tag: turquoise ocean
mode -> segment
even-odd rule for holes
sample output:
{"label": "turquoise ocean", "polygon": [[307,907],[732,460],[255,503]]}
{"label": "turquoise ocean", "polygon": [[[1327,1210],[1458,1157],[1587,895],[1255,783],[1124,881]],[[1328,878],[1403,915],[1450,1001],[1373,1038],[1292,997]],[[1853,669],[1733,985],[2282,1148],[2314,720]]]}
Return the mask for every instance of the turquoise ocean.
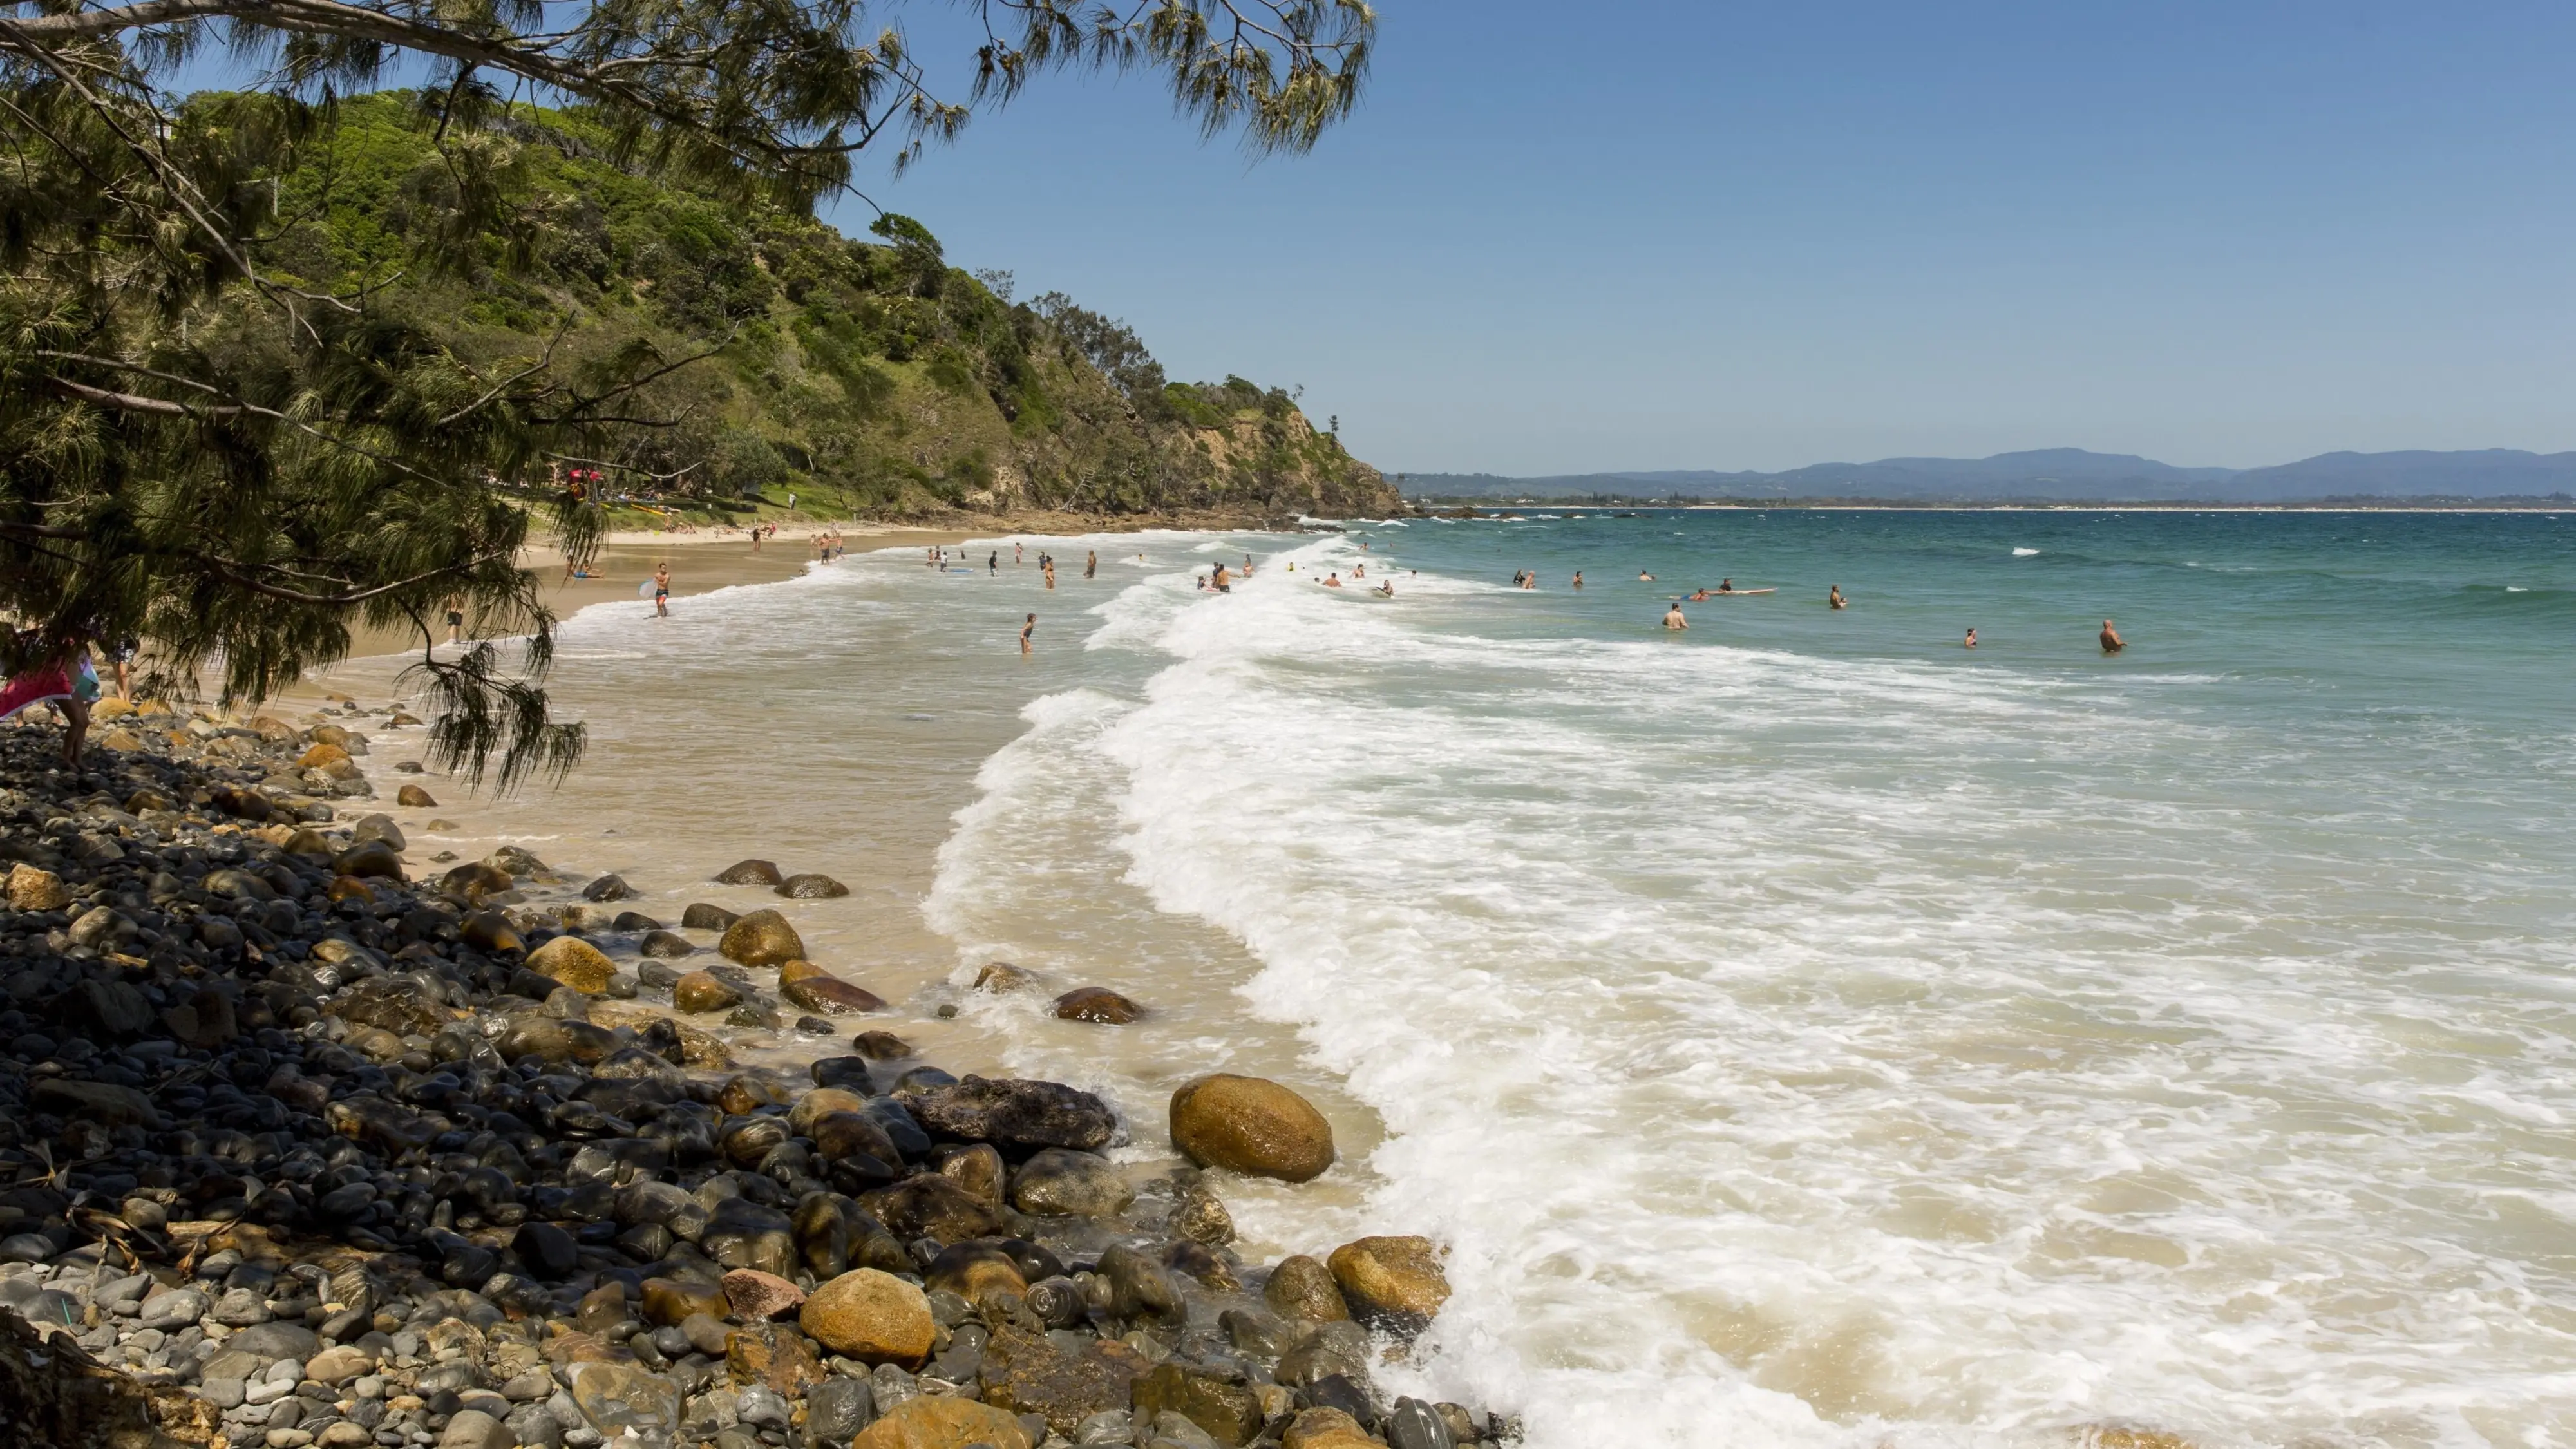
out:
{"label": "turquoise ocean", "polygon": [[[2059,1445],[2103,1425],[2174,1433],[2201,1445],[2571,1445],[2576,1428],[2576,514],[1705,511],[1516,520],[1350,523],[1345,533],[1028,540],[1074,563],[1053,595],[1000,543],[998,569],[940,573],[913,551],[852,558],[786,585],[693,599],[659,630],[626,603],[585,611],[563,640],[607,759],[678,770],[805,737],[792,794],[750,774],[715,795],[832,869],[839,813],[799,803],[908,789],[929,842],[919,896],[882,907],[913,921],[920,971],[853,972],[903,1003],[951,1000],[994,1061],[1089,1083],[1119,1101],[1147,1158],[1172,1084],[1223,1067],[1283,1077],[1326,1103],[1346,1161],[1316,1185],[1228,1187],[1251,1249],[1311,1251],[1365,1231],[1427,1232],[1448,1245],[1456,1298],[1393,1388],[1521,1412],[1533,1446]],[[1112,1033],[958,989],[990,958],[1128,991],[1155,1014]],[[1671,597],[1724,579],[1777,593],[1686,604],[1686,634],[1659,627]],[[669,829],[719,840],[717,807],[671,800]],[[1212,561],[1259,567],[1223,596],[1196,586]],[[852,920],[843,959],[895,935]],[[1034,608],[1040,652],[1023,665],[1013,636]],[[2130,646],[2105,658],[2094,637],[2109,616]]]}

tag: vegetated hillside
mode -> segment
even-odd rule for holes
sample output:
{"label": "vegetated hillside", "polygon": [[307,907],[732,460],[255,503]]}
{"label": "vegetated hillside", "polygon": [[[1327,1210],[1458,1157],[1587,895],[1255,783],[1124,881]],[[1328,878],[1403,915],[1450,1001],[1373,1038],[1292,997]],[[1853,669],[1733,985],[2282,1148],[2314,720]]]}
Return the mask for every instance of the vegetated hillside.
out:
{"label": "vegetated hillside", "polygon": [[1998,455],[1983,459],[1895,458],[1860,464],[1827,463],[1777,473],[1690,471],[1628,472],[1512,478],[1486,474],[1410,474],[1398,480],[1408,497],[1481,498],[1864,499],[1936,502],[2017,501],[2103,502],[2186,501],[2253,503],[2310,501],[2333,498],[2534,499],[2576,491],[2576,454],[2537,455],[2516,450],[2327,454],[2287,465],[2247,470],[2178,467],[2131,455],[2104,455],[2076,449],[2046,449]]}
{"label": "vegetated hillside", "polygon": [[[517,108],[506,123],[435,145],[403,93],[380,93],[343,102],[338,121],[289,176],[280,201],[291,223],[268,249],[270,266],[336,289],[378,284],[389,304],[429,319],[456,354],[497,373],[541,355],[570,377],[646,347],[669,359],[704,356],[652,383],[625,410],[660,425],[628,429],[613,454],[606,493],[650,499],[689,513],[719,514],[794,496],[805,514],[912,518],[1039,509],[1096,514],[1217,514],[1243,518],[1381,514],[1401,507],[1380,474],[1309,425],[1289,393],[1232,377],[1214,384],[1171,383],[1132,331],[1057,294],[1015,302],[1007,274],[951,268],[930,231],[899,215],[879,220],[874,242],[853,240],[814,220],[679,190],[612,165],[578,114]],[[421,265],[443,242],[412,225],[420,198],[465,185],[492,186],[519,223],[516,235],[444,270]]]}

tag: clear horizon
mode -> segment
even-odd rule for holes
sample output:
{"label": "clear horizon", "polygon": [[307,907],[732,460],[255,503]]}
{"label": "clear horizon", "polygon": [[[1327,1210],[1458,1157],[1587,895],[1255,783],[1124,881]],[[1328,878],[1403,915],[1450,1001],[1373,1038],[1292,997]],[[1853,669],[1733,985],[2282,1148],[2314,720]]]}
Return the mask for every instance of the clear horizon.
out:
{"label": "clear horizon", "polygon": [[[2067,444],[2187,466],[2257,467],[2339,450],[2576,449],[2569,269],[2576,106],[2557,76],[2576,36],[2576,12],[2523,3],[2426,13],[2391,4],[2187,4],[2129,16],[2000,3],[1937,13],[1877,2],[1805,11],[1640,3],[1580,17],[1521,3],[1392,0],[1362,108],[1311,155],[1254,162],[1175,123],[1158,87],[1054,77],[871,195],[936,230],[959,265],[1014,271],[1021,296],[1054,288],[1133,324],[1174,376],[1299,385],[1319,426],[1337,414],[1352,451],[1391,472],[1766,471],[1896,456],[1972,457]],[[918,42],[935,43],[946,22],[928,8],[906,16]],[[874,214],[853,200],[830,214],[852,232]]]}

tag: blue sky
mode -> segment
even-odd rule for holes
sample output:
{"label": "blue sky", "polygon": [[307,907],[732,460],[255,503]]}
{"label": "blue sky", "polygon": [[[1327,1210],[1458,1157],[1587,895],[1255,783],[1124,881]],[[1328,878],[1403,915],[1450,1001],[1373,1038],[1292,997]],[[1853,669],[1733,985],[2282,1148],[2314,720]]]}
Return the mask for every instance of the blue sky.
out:
{"label": "blue sky", "polygon": [[[2575,246],[2576,6],[2528,4],[1526,4],[1513,0],[1385,0],[1371,87],[1358,115],[1308,156],[1248,163],[1230,142],[1201,143],[1150,80],[1053,79],[871,194],[933,227],[958,264],[1012,270],[1022,295],[1054,288],[1135,325],[1173,375],[1301,384],[1317,421],[1337,414],[1353,451],[1392,470],[1539,473],[1621,468],[1778,468],[1819,461],[2076,445],[2194,465],[2262,465],[2338,448],[2576,447]],[[936,44],[943,12],[925,5],[910,20],[917,43]],[[855,232],[872,213],[846,203],[836,217]]]}

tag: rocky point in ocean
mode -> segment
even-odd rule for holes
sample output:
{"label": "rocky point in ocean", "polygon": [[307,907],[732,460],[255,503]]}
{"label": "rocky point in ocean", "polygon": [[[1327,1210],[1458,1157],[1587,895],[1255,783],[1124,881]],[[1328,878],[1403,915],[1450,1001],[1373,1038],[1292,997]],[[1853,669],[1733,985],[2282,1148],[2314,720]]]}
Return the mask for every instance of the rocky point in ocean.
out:
{"label": "rocky point in ocean", "polygon": [[[436,876],[406,858],[402,821],[365,813],[367,735],[410,718],[342,699],[309,723],[104,705],[131,745],[61,769],[50,729],[0,726],[0,1357],[0,1424],[23,1442],[286,1449],[926,1446],[1458,1445],[1515,1438],[1511,1421],[1382,1394],[1372,1371],[1447,1295],[1427,1241],[1378,1237],[1267,1268],[1237,1257],[1217,1174],[1109,1160],[1126,1129],[1109,1102],[1058,1082],[949,1076],[879,1029],[795,1079],[733,1060],[771,1037],[784,986],[843,978],[813,966],[784,914],[691,906],[680,928],[726,933],[725,959],[692,977],[662,963],[694,945],[641,914],[603,909],[632,892],[623,877],[576,876],[512,847]],[[1173,1131],[1208,1164],[1297,1179],[1331,1160],[1291,1092],[1218,1090]],[[678,1013],[728,996],[730,1017]],[[787,880],[746,861],[745,884]]]}

